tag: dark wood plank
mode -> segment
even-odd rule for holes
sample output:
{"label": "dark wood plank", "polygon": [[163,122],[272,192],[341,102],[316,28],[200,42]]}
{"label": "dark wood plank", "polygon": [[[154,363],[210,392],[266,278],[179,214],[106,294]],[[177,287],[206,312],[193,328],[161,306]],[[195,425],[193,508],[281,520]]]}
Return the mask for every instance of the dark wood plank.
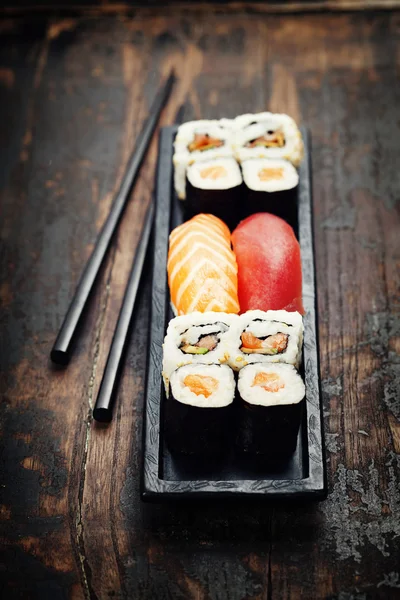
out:
{"label": "dark wood plank", "polygon": [[[65,424],[75,426],[77,405],[71,402],[72,420],[66,412],[67,405],[58,404],[67,393],[61,372],[49,377],[46,356],[46,341],[52,336],[55,314],[51,308],[68,289],[67,277],[61,277],[65,260],[50,261],[59,254],[63,241],[47,235],[47,249],[44,244],[45,232],[60,217],[56,193],[46,188],[43,165],[39,156],[40,144],[36,145],[36,135],[43,140],[43,128],[36,126],[37,110],[43,90],[48,53],[47,24],[42,21],[29,28],[27,23],[7,22],[2,24],[0,62],[3,74],[1,88],[2,122],[1,139],[2,151],[1,198],[2,210],[1,295],[2,301],[1,370],[3,449],[1,500],[2,509],[3,561],[2,579],[7,581],[9,595],[27,594],[39,591],[44,584],[52,587],[56,593],[79,582],[71,544],[66,492],[69,473],[68,449],[72,441],[61,437]],[[44,211],[43,195],[48,198]]]}
{"label": "dark wood plank", "polygon": [[[85,18],[2,22],[0,29],[0,102],[3,118],[0,142],[5,151],[0,171],[1,223],[0,283],[1,311],[2,467],[4,486],[0,489],[4,568],[1,576],[7,597],[86,597],[247,599],[284,598],[396,598],[399,592],[400,455],[399,364],[399,232],[397,157],[399,150],[398,13],[343,15],[273,16],[219,8],[138,9],[134,18]],[[263,504],[168,506],[142,505],[139,496],[140,455],[146,361],[150,261],[146,268],[113,423],[107,428],[92,425],[91,407],[100,382],[139,231],[152,190],[157,146],[153,145],[87,313],[75,358],[66,372],[51,369],[46,358],[83,265],[107,212],[125,162],[157,85],[173,64],[181,76],[162,123],[169,123],[183,102],[186,118],[230,116],[250,110],[286,111],[312,128],[316,249],[321,354],[330,493],[323,505],[273,506]]]}
{"label": "dark wood plank", "polygon": [[[195,11],[199,8],[208,10],[208,6],[212,4],[221,6],[223,10],[234,11],[243,11],[253,13],[259,12],[272,14],[293,13],[302,13],[328,11],[357,11],[378,9],[379,10],[391,10],[399,7],[399,0],[279,0],[264,2],[260,0],[228,2],[224,0],[217,0],[213,3],[205,1],[201,2],[194,0],[181,0],[174,3],[176,7],[182,7],[186,10]],[[135,0],[127,0],[123,1],[115,0],[59,0],[55,2],[51,0],[13,0],[1,0],[0,9],[8,15],[38,13],[51,13],[57,16],[61,13],[78,14],[90,14],[95,16],[129,14],[135,11],[137,7],[149,7],[150,11],[157,8],[162,10],[167,3],[163,0],[147,0],[147,2]]]}
{"label": "dark wood plank", "polygon": [[[394,265],[398,253],[391,238],[398,227],[398,214],[395,209],[395,173],[390,165],[390,152],[398,136],[396,108],[399,89],[393,86],[396,66],[387,60],[393,52],[395,37],[380,35],[386,27],[391,30],[396,19],[352,22],[342,17],[330,33],[327,22],[321,23],[311,53],[306,48],[313,22],[301,28],[286,24],[286,33],[301,49],[294,59],[283,35],[274,35],[270,60],[293,73],[302,115],[313,131],[314,150],[313,159],[316,206],[317,266],[322,342],[322,370],[326,400],[326,425],[331,475],[331,492],[326,503],[314,511],[277,511],[274,517],[273,562],[272,588],[284,589],[281,598],[320,597],[320,589],[324,589],[324,597],[395,597],[399,591],[385,585],[385,568],[398,553],[398,471],[395,465],[398,459],[398,423],[393,417],[393,396],[387,391],[388,379],[396,387],[397,366],[389,352],[398,334],[392,324],[398,320],[398,278],[388,276],[386,264]],[[302,539],[301,547],[282,569],[280,562],[287,553],[287,535],[291,540]],[[389,98],[384,113],[376,110],[378,99]],[[336,561],[336,567],[327,569],[326,556]],[[305,570],[301,566],[309,558],[312,568]],[[317,526],[305,542],[306,531]],[[314,590],[319,577],[323,586]],[[321,64],[327,65],[326,72],[320,73]],[[340,566],[340,579],[334,574]],[[385,123],[392,123],[390,133]],[[372,123],[367,117],[374,114]]]}

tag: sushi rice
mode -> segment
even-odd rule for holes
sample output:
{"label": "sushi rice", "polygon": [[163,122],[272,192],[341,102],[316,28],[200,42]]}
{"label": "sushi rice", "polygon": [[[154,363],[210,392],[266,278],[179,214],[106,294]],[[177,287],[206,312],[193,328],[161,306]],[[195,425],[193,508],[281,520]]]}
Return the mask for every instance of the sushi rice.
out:
{"label": "sushi rice", "polygon": [[[163,376],[167,398],[169,394],[169,385],[172,373],[181,366],[189,364],[222,364],[227,363],[229,359],[227,339],[231,326],[239,318],[237,315],[211,311],[202,313],[196,312],[176,317],[170,321],[168,327],[163,346]],[[192,353],[201,339],[207,336],[215,336],[217,343],[215,348],[204,353]],[[181,349],[187,347],[188,353]]]}
{"label": "sushi rice", "polygon": [[[236,158],[241,162],[251,158],[269,158],[273,159],[280,158],[290,161],[296,167],[298,167],[304,155],[304,148],[301,134],[295,122],[289,115],[265,112],[263,113],[242,115],[236,118],[234,128],[235,128],[233,145]],[[263,146],[261,141],[260,145],[255,143],[255,141],[264,137],[273,135],[276,132],[280,137],[280,141],[270,147]],[[253,143],[252,147],[248,146]]]}
{"label": "sushi rice", "polygon": [[190,184],[195,188],[206,190],[227,190],[241,185],[242,181],[242,177],[240,169],[234,158],[227,157],[215,158],[193,163],[187,170],[187,178]]}
{"label": "sushi rice", "polygon": [[174,147],[175,150],[181,146],[181,144],[188,145],[193,139],[194,133],[204,133],[214,129],[220,126],[219,121],[214,119],[215,120],[209,120],[204,119],[200,120],[190,121],[184,123],[178,127],[178,130],[175,138]]}
{"label": "sushi rice", "polygon": [[294,189],[299,184],[299,176],[297,171],[289,161],[281,159],[254,158],[243,161],[241,164],[244,182],[247,188],[254,191],[271,193]]}
{"label": "sushi rice", "polygon": [[305,396],[305,386],[301,377],[292,365],[284,364],[253,364],[247,366],[240,371],[238,381],[238,391],[241,398],[249,404],[268,407],[273,406],[282,406],[296,404],[300,402]]}
{"label": "sushi rice", "polygon": [[[249,364],[256,363],[286,363],[298,367],[301,360],[303,333],[303,327],[302,316],[297,312],[290,312],[282,310],[270,310],[265,312],[260,310],[252,310],[240,315],[234,322],[230,329],[228,337],[228,344],[229,364],[235,370],[239,370]],[[247,333],[252,342],[265,341],[266,348],[259,349],[255,348],[251,349],[247,352],[242,352],[243,344],[242,335]],[[269,336],[277,336],[271,337],[268,344]]]}
{"label": "sushi rice", "polygon": [[[196,161],[200,161],[223,157],[233,157],[233,133],[230,128],[220,126],[218,121],[213,121],[200,120],[185,123],[179,127],[174,144],[174,154],[173,158],[174,168],[174,180],[175,190],[179,199],[186,199],[186,171],[187,167]],[[209,148],[189,150],[189,146],[193,143],[197,136],[206,135],[222,144],[218,146]]]}
{"label": "sushi rice", "polygon": [[[174,400],[187,405],[202,408],[218,408],[225,407],[233,403],[235,392],[235,381],[233,372],[228,366],[224,365],[191,364],[183,366],[173,372],[171,378],[171,395]],[[201,390],[202,385],[201,380],[210,381],[214,388],[205,395],[194,391],[197,387],[192,387],[188,381],[190,379],[199,385],[198,390]]]}
{"label": "sushi rice", "polygon": [[218,122],[219,126],[230,130],[233,131],[235,127],[235,119],[221,118]]}

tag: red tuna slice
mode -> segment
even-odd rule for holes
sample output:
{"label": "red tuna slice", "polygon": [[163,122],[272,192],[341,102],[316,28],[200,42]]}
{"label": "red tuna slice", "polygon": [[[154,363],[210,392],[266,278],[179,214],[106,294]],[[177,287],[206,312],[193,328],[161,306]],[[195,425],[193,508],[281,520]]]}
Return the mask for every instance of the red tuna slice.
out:
{"label": "red tuna slice", "polygon": [[292,228],[289,224],[277,216],[267,213],[257,213],[243,220],[234,231],[232,235],[232,242],[238,265],[238,293],[241,313],[254,309],[267,310],[278,310],[297,311],[304,315],[304,309],[302,301],[302,280],[300,247]]}

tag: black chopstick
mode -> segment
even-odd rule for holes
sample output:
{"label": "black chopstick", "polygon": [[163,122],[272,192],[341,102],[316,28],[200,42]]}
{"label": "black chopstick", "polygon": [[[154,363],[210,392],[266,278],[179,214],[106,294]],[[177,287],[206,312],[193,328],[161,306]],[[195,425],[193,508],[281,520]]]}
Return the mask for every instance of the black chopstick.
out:
{"label": "black chopstick", "polygon": [[163,87],[159,90],[150,110],[149,116],[140,134],[133,152],[128,162],[127,169],[106,221],[99,235],[94,249],[86,265],[63,323],[50,354],[50,358],[54,363],[64,365],[68,364],[72,351],[72,342],[76,332],[79,321],[107,250],[114,232],[127,202],[129,192],[137,177],[139,169],[147,151],[161,112],[167,101],[175,81],[175,76],[173,70]]}
{"label": "black chopstick", "polygon": [[118,320],[106,366],[93,412],[93,417],[96,421],[103,422],[110,422],[112,418],[112,409],[114,401],[124,349],[127,341],[129,326],[131,321],[144,262],[151,231],[154,214],[154,205],[152,201],[149,207],[146,216],[140,240],[138,244]]}

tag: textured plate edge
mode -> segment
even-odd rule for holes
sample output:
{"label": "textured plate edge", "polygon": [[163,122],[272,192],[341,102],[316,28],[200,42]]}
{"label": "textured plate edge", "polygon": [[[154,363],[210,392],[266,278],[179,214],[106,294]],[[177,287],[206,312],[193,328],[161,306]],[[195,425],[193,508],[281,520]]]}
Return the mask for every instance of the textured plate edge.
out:
{"label": "textured plate edge", "polygon": [[[323,408],[321,384],[319,342],[318,317],[318,303],[316,287],[315,243],[313,216],[312,172],[311,158],[312,154],[310,132],[302,126],[301,130],[305,147],[305,158],[299,168],[300,179],[298,216],[299,220],[299,238],[301,250],[303,282],[303,300],[306,312],[305,318],[310,324],[304,347],[304,372],[307,394],[307,428],[309,467],[309,479],[312,489],[321,488],[322,498],[327,496],[327,481],[324,428],[323,421]],[[310,449],[318,450],[310,454]]]}

